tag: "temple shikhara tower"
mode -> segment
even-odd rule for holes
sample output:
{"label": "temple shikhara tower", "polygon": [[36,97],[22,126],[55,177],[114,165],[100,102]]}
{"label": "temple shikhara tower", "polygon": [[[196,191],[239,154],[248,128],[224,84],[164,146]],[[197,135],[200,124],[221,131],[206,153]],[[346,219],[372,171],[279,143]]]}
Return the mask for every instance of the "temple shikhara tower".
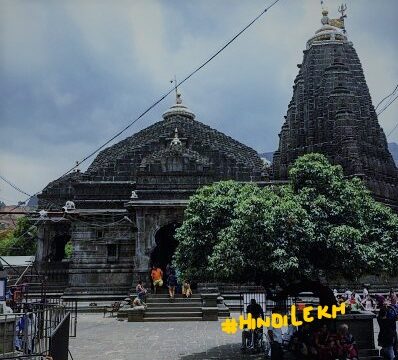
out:
{"label": "temple shikhara tower", "polygon": [[[62,284],[66,296],[94,294],[98,292],[125,295],[134,280],[148,279],[151,265],[156,264],[164,269],[170,263],[177,244],[174,235],[176,228],[183,222],[184,212],[190,197],[199,187],[223,180],[258,183],[262,186],[279,185],[287,179],[289,165],[302,154],[313,152],[324,153],[333,163],[342,165],[347,176],[358,176],[364,179],[378,200],[398,208],[397,170],[388,149],[385,135],[379,124],[358,56],[344,29],[344,8],[340,19],[329,19],[327,11],[323,11],[322,26],[308,42],[294,85],[294,91],[280,135],[279,149],[274,156],[272,178],[262,160],[255,150],[198,121],[194,113],[184,104],[176,88],[175,104],[165,111],[161,120],[101,151],[85,172],[77,171],[50,183],[39,196],[40,219],[36,262],[49,283]],[[65,259],[65,248],[68,243],[72,245],[73,251],[70,259]]]}
{"label": "temple shikhara tower", "polygon": [[347,36],[344,25],[344,7],[340,7],[341,17],[337,19],[329,19],[327,10],[323,10],[322,27],[308,40],[302,63],[298,65],[299,72],[294,82],[293,93],[280,134],[279,149],[274,153],[273,166],[274,178],[280,180],[287,179],[289,166],[300,156],[307,153],[316,152],[325,154],[332,163],[342,165],[346,176],[357,176],[363,178],[377,199],[392,206],[398,206],[398,172],[387,146],[386,137],[378,122],[377,115],[366,82],[361,64],[355,49]]}

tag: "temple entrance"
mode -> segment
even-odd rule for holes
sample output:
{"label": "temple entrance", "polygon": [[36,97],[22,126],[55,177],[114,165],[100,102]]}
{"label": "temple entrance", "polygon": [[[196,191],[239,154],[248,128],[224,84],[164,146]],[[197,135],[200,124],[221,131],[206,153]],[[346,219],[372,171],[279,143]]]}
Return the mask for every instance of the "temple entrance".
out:
{"label": "temple entrance", "polygon": [[166,266],[171,263],[174,253],[178,244],[174,237],[176,229],[182,224],[176,223],[171,223],[160,228],[155,235],[155,241],[156,245],[152,251],[150,257],[150,268],[154,265],[160,267],[163,271],[165,273]]}
{"label": "temple entrance", "polygon": [[54,238],[52,246],[53,248],[51,261],[57,262],[61,261],[66,258],[66,256],[65,249],[66,245],[70,239],[70,235],[56,235]]}

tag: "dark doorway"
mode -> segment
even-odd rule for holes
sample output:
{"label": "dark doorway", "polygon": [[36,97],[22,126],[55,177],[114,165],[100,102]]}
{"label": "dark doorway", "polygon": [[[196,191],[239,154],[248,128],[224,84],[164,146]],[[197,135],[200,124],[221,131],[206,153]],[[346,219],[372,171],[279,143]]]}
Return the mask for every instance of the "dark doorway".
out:
{"label": "dark doorway", "polygon": [[65,247],[67,243],[70,239],[70,236],[66,235],[57,235],[54,237],[53,250],[53,255],[51,261],[62,261],[65,257]]}
{"label": "dark doorway", "polygon": [[172,259],[178,243],[175,239],[175,233],[180,224],[176,223],[171,223],[160,228],[155,235],[155,241],[156,245],[154,249],[152,250],[150,258],[150,266],[155,265],[159,267],[165,272],[166,266],[171,263]]}

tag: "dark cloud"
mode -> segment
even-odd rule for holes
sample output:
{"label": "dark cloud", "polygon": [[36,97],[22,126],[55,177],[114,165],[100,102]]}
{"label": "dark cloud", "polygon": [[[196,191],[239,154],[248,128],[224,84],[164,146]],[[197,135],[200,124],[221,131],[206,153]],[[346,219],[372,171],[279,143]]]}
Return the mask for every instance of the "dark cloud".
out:
{"label": "dark cloud", "polygon": [[[56,1],[4,1],[0,5],[0,171],[28,192],[36,192],[124,126],[171,87],[169,81],[175,74],[181,79],[228,40],[264,8],[264,1],[210,0],[195,2],[178,0],[168,1]],[[306,41],[320,25],[319,0],[300,1],[282,0],[277,5],[221,55],[182,87],[184,101],[197,115],[198,119],[261,151],[271,151],[277,147],[278,135],[291,95],[293,83]],[[395,0],[373,1],[347,1],[349,9],[347,22],[348,34],[359,54],[375,104],[396,85],[398,77],[395,20],[398,4]],[[125,137],[160,119],[162,112],[174,101],[170,97],[127,132]],[[397,121],[398,106],[392,106],[379,120],[388,133]],[[1,183],[0,196],[15,200],[24,197]],[[337,15],[338,0],[327,1],[332,16]],[[398,130],[390,139],[398,142]]]}

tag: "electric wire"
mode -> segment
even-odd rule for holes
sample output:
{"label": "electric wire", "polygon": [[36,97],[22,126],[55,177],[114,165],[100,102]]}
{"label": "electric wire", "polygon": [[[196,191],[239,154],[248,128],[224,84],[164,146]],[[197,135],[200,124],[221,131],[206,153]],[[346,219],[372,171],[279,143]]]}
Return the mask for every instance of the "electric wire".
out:
{"label": "electric wire", "polygon": [[394,97],[396,98],[394,98],[386,105],[382,108],[382,110],[377,113],[378,116],[382,114],[386,109],[388,109],[389,106],[391,106],[391,104],[395,102],[395,101],[398,97],[398,95],[396,96]]}
{"label": "electric wire", "polygon": [[150,111],[160,103],[170,94],[175,91],[175,87],[179,87],[187,81],[215,58],[222,52],[241,35],[248,29],[261,17],[270,9],[281,0],[276,0],[267,7],[247,25],[241,30],[230,40],[188,75],[171,89],[164,94],[144,111],[136,118],[126,126],[114,135],[104,143],[93,151],[87,155],[81,160],[76,162],[76,164],[57,179],[56,181],[63,177],[67,175],[102,149],[126,131],[139,120]]}
{"label": "electric wire", "polygon": [[[81,160],[76,162],[77,163],[54,181],[57,181],[69,174],[74,170],[78,168],[81,164],[85,162],[126,131],[160,103],[170,94],[175,91],[175,88],[182,85],[203,68],[221,53],[232,43],[248,29],[257,21],[269,10],[281,0],[275,0],[259,14],[225,44],[211,56],[200,65],[196,68],[188,75],[171,89],[164,94],[144,111],[136,118],[126,126],[114,135],[104,143],[93,151],[87,155]],[[42,191],[39,191],[32,195],[30,195],[13,186],[16,190],[21,192],[28,196],[30,196],[24,201],[25,203],[33,197],[39,194]],[[17,205],[14,209],[20,206],[21,205]]]}
{"label": "electric wire", "polygon": [[[386,104],[383,108],[378,114],[377,112],[378,117],[380,115],[386,110],[397,100],[398,96],[397,94],[387,105]],[[394,131],[398,128],[398,121],[395,125],[386,136],[387,139],[391,136]],[[398,84],[396,88],[397,90],[398,86]]]}
{"label": "electric wire", "polygon": [[393,91],[388,95],[383,98],[377,105],[375,108],[376,111],[380,105],[386,100],[390,97],[393,96],[398,88],[398,84],[397,84]]}

